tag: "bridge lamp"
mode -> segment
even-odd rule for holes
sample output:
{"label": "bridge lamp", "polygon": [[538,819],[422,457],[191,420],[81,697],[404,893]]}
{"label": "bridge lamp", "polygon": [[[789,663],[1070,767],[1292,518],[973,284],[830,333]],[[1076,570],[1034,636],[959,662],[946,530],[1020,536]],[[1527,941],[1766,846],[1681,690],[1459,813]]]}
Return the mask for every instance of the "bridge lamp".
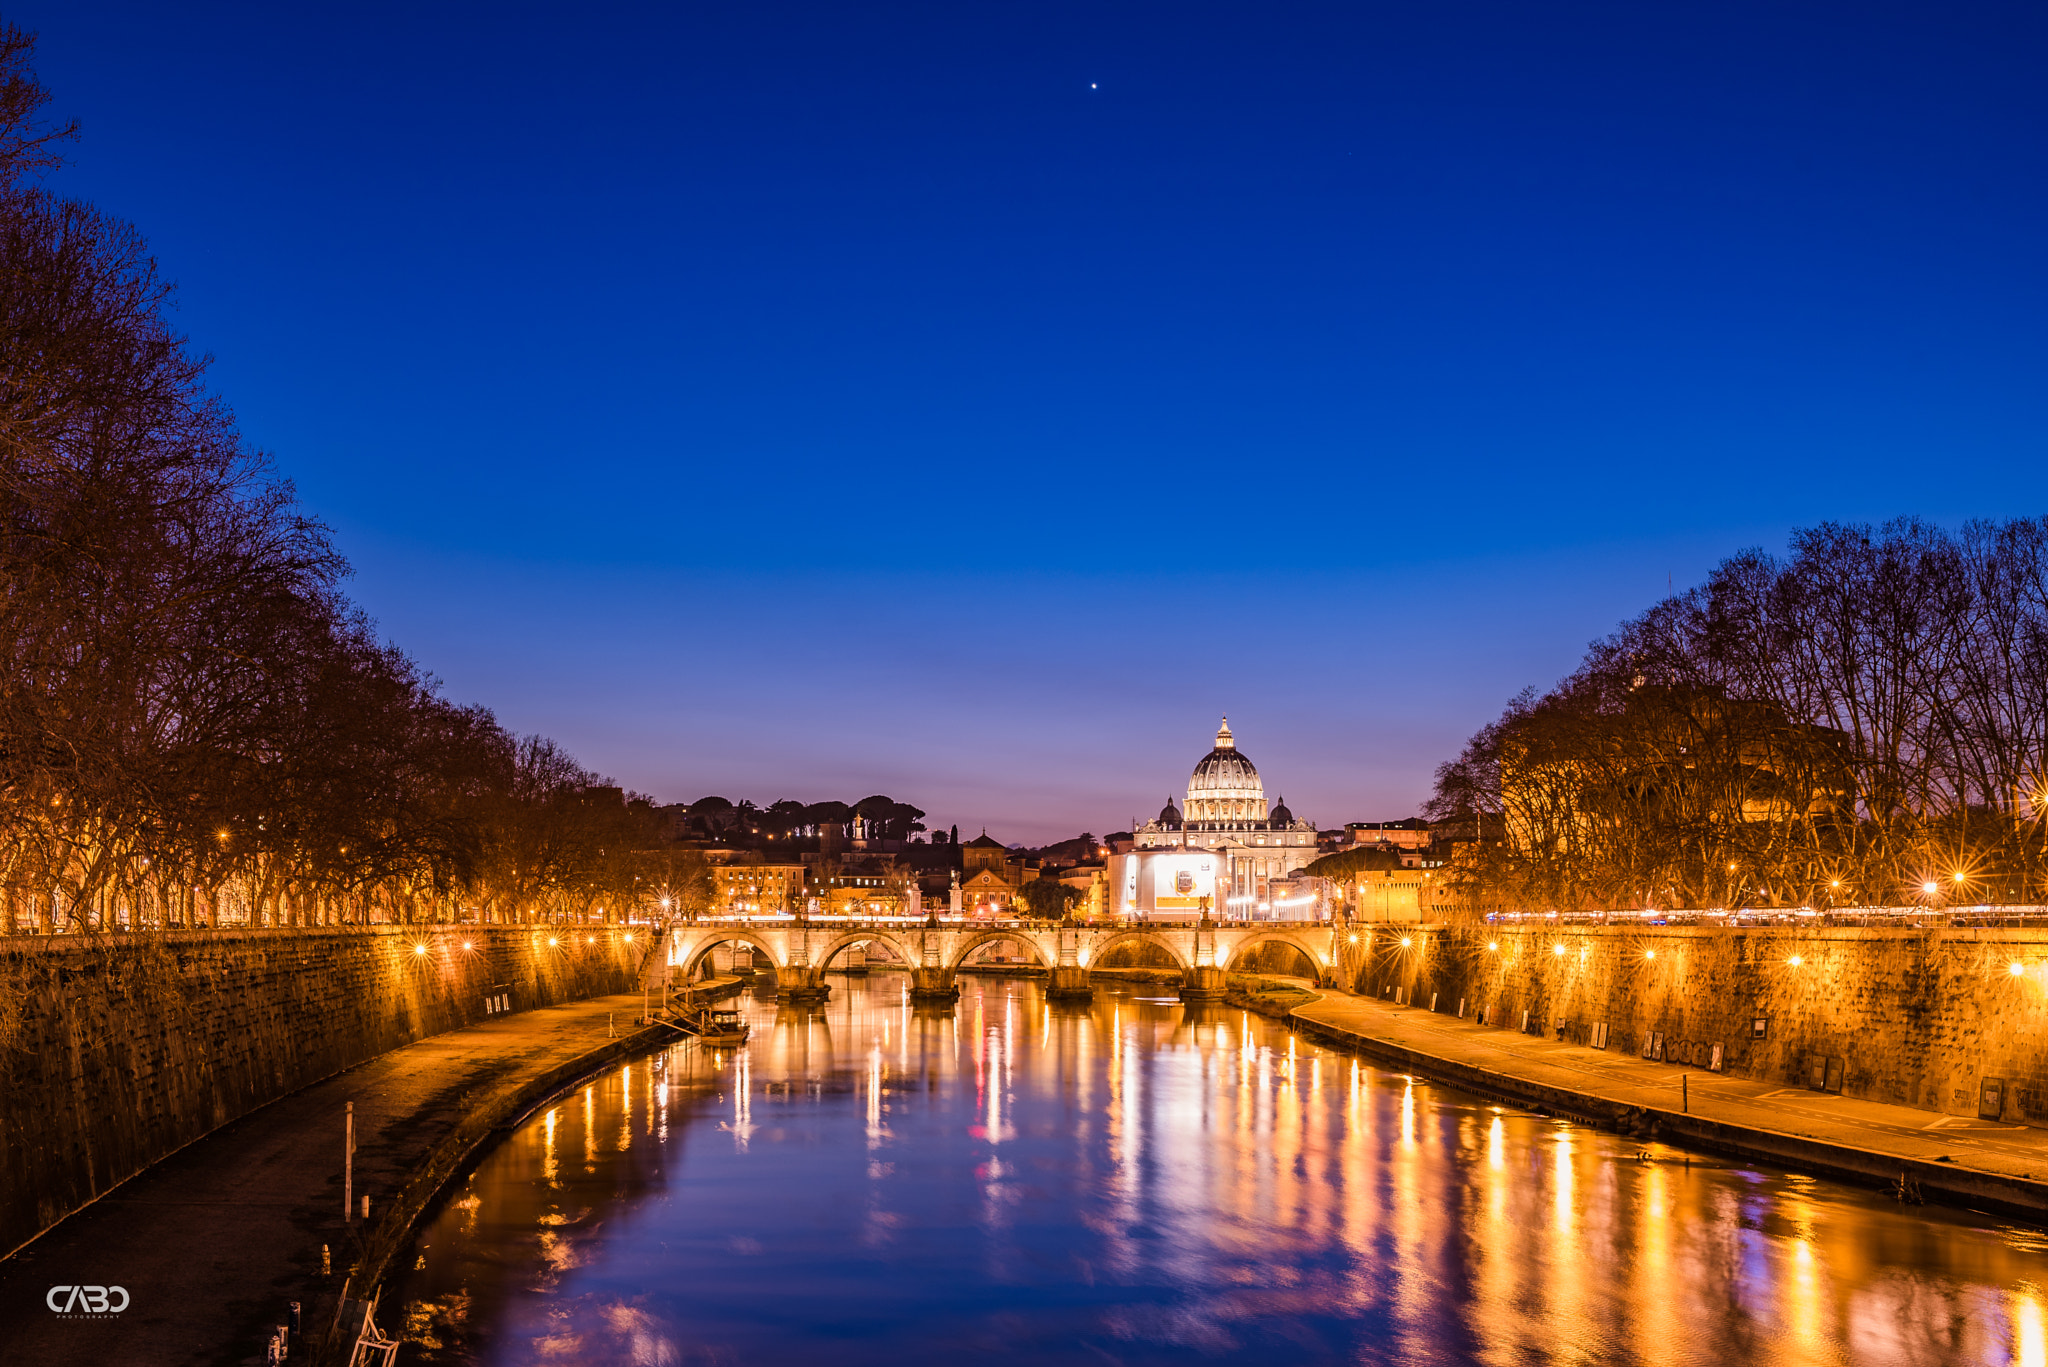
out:
{"label": "bridge lamp", "polygon": [[466,941],[462,943],[462,948],[466,951],[470,951],[474,948],[472,942]]}
{"label": "bridge lamp", "polygon": [[428,952],[427,947],[423,944],[414,944],[414,952],[416,956],[424,956]]}
{"label": "bridge lamp", "polygon": [[2010,975],[2017,977],[2023,975],[2025,971],[2024,965],[2019,961],[2012,961],[2008,966],[2008,971]]}
{"label": "bridge lamp", "polygon": [[1800,966],[1803,962],[1803,956],[1795,954],[1788,958],[1787,962],[1789,966],[1796,967]]}
{"label": "bridge lamp", "polygon": [[550,937],[547,944],[551,947],[557,947],[559,943],[558,939],[554,937]]}
{"label": "bridge lamp", "polygon": [[1355,934],[1351,934],[1349,937],[1349,942],[1353,944],[1359,943],[1358,942],[1359,937]]}
{"label": "bridge lamp", "polygon": [[1645,951],[1644,956],[1646,960],[1654,960],[1656,956],[1656,952],[1653,948]]}
{"label": "bridge lamp", "polygon": [[1407,937],[1403,937],[1400,941],[1400,946],[1404,949],[1411,947],[1411,940]]}
{"label": "bridge lamp", "polygon": [[1930,880],[1922,884],[1921,891],[1928,896],[1933,896],[1938,894],[1939,890],[1939,886],[1937,882]]}
{"label": "bridge lamp", "polygon": [[1487,947],[1489,953],[1496,953],[1499,951],[1499,946],[1497,941],[1490,941]]}
{"label": "bridge lamp", "polygon": [[633,942],[634,938],[633,934],[630,932],[626,932],[623,938],[625,942],[629,944]]}
{"label": "bridge lamp", "polygon": [[1565,947],[1561,942],[1553,945],[1553,952],[1555,956],[1562,957],[1565,953]]}

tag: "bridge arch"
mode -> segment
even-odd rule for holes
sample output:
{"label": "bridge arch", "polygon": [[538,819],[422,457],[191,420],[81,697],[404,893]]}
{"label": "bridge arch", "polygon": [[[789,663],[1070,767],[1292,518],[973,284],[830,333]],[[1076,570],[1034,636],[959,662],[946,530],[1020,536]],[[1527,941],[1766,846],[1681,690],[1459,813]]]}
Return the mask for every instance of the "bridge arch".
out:
{"label": "bridge arch", "polygon": [[1052,964],[1043,947],[1028,933],[1014,930],[987,929],[970,935],[963,940],[952,956],[948,971],[957,971],[965,964],[969,956],[985,945],[999,941],[1010,941],[1025,945],[1039,966],[1050,969]]}
{"label": "bridge arch", "polygon": [[810,967],[816,974],[827,971],[833,957],[853,945],[871,942],[878,942],[888,947],[906,968],[914,968],[922,961],[907,946],[889,934],[865,930],[845,933],[833,940],[821,951],[811,956]]}
{"label": "bridge arch", "polygon": [[1153,931],[1141,929],[1130,929],[1114,933],[1090,947],[1086,967],[1091,969],[1099,965],[1111,950],[1127,942],[1136,941],[1153,944],[1166,951],[1178,968],[1185,972],[1191,967],[1187,959],[1166,937]]}
{"label": "bridge arch", "polygon": [[1312,966],[1319,981],[1329,974],[1331,967],[1326,951],[1322,948],[1305,942],[1294,933],[1277,930],[1252,932],[1238,940],[1231,946],[1229,955],[1223,966],[1228,970],[1234,971],[1241,958],[1250,950],[1264,944],[1277,942],[1286,944],[1302,953]]}
{"label": "bridge arch", "polygon": [[737,942],[747,943],[766,958],[770,965],[779,969],[784,966],[779,955],[766,939],[749,930],[707,927],[698,930],[695,937],[686,939],[679,935],[679,954],[674,961],[681,970],[681,977],[686,982],[692,979],[705,956],[720,945]]}

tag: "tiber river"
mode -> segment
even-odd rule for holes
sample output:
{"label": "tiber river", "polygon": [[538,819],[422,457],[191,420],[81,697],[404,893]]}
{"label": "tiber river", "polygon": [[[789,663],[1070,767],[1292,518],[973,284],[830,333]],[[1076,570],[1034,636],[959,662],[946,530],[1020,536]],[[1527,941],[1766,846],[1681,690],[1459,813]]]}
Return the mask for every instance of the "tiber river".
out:
{"label": "tiber river", "polygon": [[835,981],[832,1003],[813,1012],[747,999],[754,1041],[737,1053],[680,1045],[613,1068],[533,1117],[478,1169],[421,1237],[416,1265],[385,1314],[403,1319],[407,1361],[498,1364],[727,1364],[1114,1363],[1879,1364],[2048,1363],[2048,1233],[1967,1213],[1897,1206],[1884,1194],[1653,1145],[1496,1105],[1308,1044],[1270,1021],[1222,1008],[1183,1008],[1163,989],[1129,986],[1083,1010],[1048,1005],[1029,980],[972,978],[952,1012],[914,1013],[899,974]]}

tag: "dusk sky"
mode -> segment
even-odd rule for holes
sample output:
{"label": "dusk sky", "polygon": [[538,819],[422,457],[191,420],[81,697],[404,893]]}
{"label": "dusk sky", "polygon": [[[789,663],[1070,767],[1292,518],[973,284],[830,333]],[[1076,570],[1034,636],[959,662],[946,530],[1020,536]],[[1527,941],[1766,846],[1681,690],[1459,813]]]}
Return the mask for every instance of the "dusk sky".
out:
{"label": "dusk sky", "polygon": [[357,567],[351,594],[447,688],[660,800],[895,797],[1013,843],[1113,830],[1180,792],[1224,712],[1275,796],[1322,825],[1412,816],[1443,761],[1514,692],[1568,672],[1587,643],[1746,545],[1780,549],[1793,526],[1917,513],[1945,523],[2048,512],[2048,7],[2019,5],[1197,5],[163,6],[39,2],[10,12],[41,35],[35,66],[84,135],[54,186],[133,220],[150,239],[219,390]]}

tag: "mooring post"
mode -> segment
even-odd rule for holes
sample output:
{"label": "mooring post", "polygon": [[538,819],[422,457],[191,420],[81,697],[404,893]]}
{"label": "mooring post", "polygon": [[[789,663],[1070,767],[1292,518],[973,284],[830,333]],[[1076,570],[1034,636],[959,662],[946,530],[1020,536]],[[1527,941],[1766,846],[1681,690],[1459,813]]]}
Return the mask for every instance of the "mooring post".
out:
{"label": "mooring post", "polygon": [[344,1156],[344,1224],[351,1222],[353,1210],[352,1175],[352,1162],[354,1147],[353,1101],[346,1104]]}

